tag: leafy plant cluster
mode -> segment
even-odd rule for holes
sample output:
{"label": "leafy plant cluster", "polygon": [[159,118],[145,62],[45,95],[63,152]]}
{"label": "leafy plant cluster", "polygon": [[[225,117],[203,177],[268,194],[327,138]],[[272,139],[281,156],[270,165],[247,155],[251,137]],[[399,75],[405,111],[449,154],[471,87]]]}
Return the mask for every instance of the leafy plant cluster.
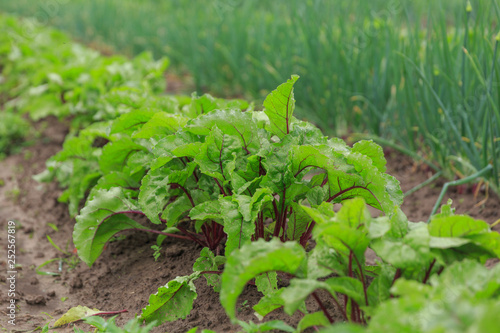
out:
{"label": "leafy plant cluster", "polygon": [[[237,299],[246,283],[262,274],[277,271],[286,273],[290,280],[289,285],[266,294],[254,308],[257,314],[263,317],[281,306],[289,316],[300,310],[304,316],[299,326],[303,329],[308,325],[328,327],[323,332],[379,332],[383,330],[391,332],[409,332],[446,331],[465,332],[474,331],[495,332],[496,312],[500,303],[500,272],[498,266],[490,270],[483,266],[487,258],[500,258],[500,234],[491,231],[487,223],[464,215],[455,215],[450,204],[443,206],[440,214],[434,215],[429,224],[408,222],[402,213],[375,218],[370,216],[363,199],[355,198],[345,203],[336,214],[331,204],[323,203],[314,207],[303,206],[307,214],[318,223],[312,233],[317,246],[308,253],[296,242],[261,241],[246,245],[232,254],[227,260],[222,278],[221,302],[229,316],[237,323],[235,307]],[[332,325],[334,319],[328,309],[321,305],[318,290],[324,291],[340,310],[344,322],[351,324]],[[320,302],[320,311],[308,314],[304,302],[310,295]],[[365,255],[370,248],[377,256],[376,263],[368,266]],[[295,328],[287,327],[284,331],[295,332]],[[369,324],[364,329],[360,324]]]}
{"label": "leafy plant cluster", "polygon": [[[164,72],[169,62],[165,58],[155,61],[150,53],[143,53],[131,60],[121,56],[104,57],[97,52],[74,42],[61,32],[44,27],[37,27],[32,21],[26,20],[22,22],[16,18],[2,15],[0,19],[0,27],[3,32],[0,36],[0,61],[1,65],[0,80],[1,117],[3,126],[0,130],[2,137],[0,144],[0,152],[9,153],[3,138],[15,143],[27,134],[29,126],[20,116],[27,113],[30,119],[36,121],[51,115],[60,118],[71,116],[73,128],[77,129],[99,120],[111,119],[124,110],[108,107],[115,95],[126,94],[130,96],[129,104],[141,98],[145,99],[165,90]],[[135,100],[131,95],[130,90],[136,90]]]}

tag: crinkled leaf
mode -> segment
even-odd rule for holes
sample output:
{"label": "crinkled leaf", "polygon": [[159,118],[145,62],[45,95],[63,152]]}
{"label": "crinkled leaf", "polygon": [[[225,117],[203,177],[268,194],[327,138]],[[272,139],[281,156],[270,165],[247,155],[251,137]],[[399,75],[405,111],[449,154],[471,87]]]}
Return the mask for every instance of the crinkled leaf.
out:
{"label": "crinkled leaf", "polygon": [[220,297],[221,303],[225,309],[230,318],[234,319],[236,315],[236,302],[244,287],[248,281],[265,272],[274,271],[280,271],[300,276],[305,269],[305,264],[306,254],[303,248],[299,244],[291,242],[283,243],[276,239],[274,239],[269,242],[260,239],[257,241],[243,246],[241,249],[233,251],[232,255],[228,257],[222,277],[222,287]]}
{"label": "crinkled leaf", "polygon": [[[206,247],[201,250],[200,257],[196,261],[193,266],[193,272],[214,271],[218,271],[219,269],[218,267],[225,262],[225,257],[216,257],[210,249]],[[203,274],[207,281],[208,285],[212,286],[215,292],[220,292],[221,284],[221,274]]]}
{"label": "crinkled leaf", "polygon": [[260,316],[264,317],[271,312],[283,306],[284,305],[284,301],[281,295],[284,289],[282,288],[273,293],[268,294],[261,298],[257,304],[253,308]]}
{"label": "crinkled leaf", "polygon": [[123,133],[128,135],[132,135],[136,130],[140,128],[150,120],[158,111],[153,109],[140,109],[138,110],[134,110],[128,113],[123,114],[114,121],[111,127],[111,133]]}
{"label": "crinkled leaf", "polygon": [[171,114],[164,112],[158,112],[137,131],[133,136],[135,138],[148,138],[152,137],[156,135],[165,135],[175,133],[187,123],[188,119],[180,115]]}
{"label": "crinkled leaf", "polygon": [[228,256],[236,249],[240,248],[251,240],[251,236],[255,233],[255,225],[252,221],[245,220],[238,208],[238,203],[230,197],[221,197],[219,200],[224,223],[224,231],[227,236],[225,251],[226,256]]}
{"label": "crinkled leaf", "polygon": [[157,326],[167,321],[173,321],[179,319],[185,319],[191,311],[193,306],[193,302],[197,297],[196,288],[194,285],[193,281],[199,277],[199,273],[195,272],[190,276],[177,277],[158,289],[157,293],[151,295],[149,299],[149,303],[142,311],[140,319],[148,323],[155,321]]}
{"label": "crinkled leaf", "polygon": [[429,247],[430,237],[427,229],[427,225],[423,223],[414,224],[408,233],[404,237],[400,239],[384,238],[373,240],[371,244],[371,247],[380,258],[398,268],[405,269],[412,268],[423,267],[429,264],[433,257]]}
{"label": "crinkled leaf", "polygon": [[353,145],[352,150],[353,152],[357,152],[369,157],[372,161],[374,166],[381,172],[386,172],[386,161],[382,147],[371,140],[361,140]]}
{"label": "crinkled leaf", "polygon": [[325,327],[330,325],[330,323],[323,312],[322,311],[318,311],[310,314],[306,314],[300,321],[297,326],[297,328],[296,332],[300,333],[310,327]]}
{"label": "crinkled leaf", "polygon": [[217,108],[217,100],[209,94],[205,94],[199,97],[193,93],[191,103],[183,108],[184,113],[191,118],[195,118],[200,115],[205,114]]}
{"label": "crinkled leaf", "polygon": [[227,235],[226,250],[226,255],[229,255],[234,249],[239,248],[244,244],[250,241],[252,236],[255,232],[255,221],[259,212],[265,204],[273,199],[270,190],[265,188],[259,188],[252,197],[244,195],[234,195],[231,197],[222,197],[219,199],[224,225],[224,231]]}
{"label": "crinkled leaf", "polygon": [[400,188],[399,183],[395,178],[387,174],[381,172],[373,164],[371,158],[359,153],[351,153],[347,155],[347,161],[355,169],[348,172],[340,170],[335,167],[328,169],[328,180],[331,198],[335,203],[339,203],[349,198],[360,197],[364,198],[367,204],[382,211],[387,215],[394,211],[395,206],[401,206],[403,199],[403,194]]}
{"label": "crinkled leaf", "polygon": [[240,142],[241,147],[247,152],[256,153],[260,148],[259,136],[257,132],[257,127],[250,113],[242,112],[239,110],[215,110],[207,114],[196,118],[189,121],[186,127],[186,130],[198,135],[209,135],[213,127],[216,126],[225,134],[236,137]]}
{"label": "crinkled leaf", "polygon": [[260,291],[263,295],[267,295],[275,293],[277,290],[277,273],[275,272],[265,272],[255,277],[255,283],[257,287],[258,291]]}
{"label": "crinkled leaf", "polygon": [[291,205],[292,209],[292,213],[287,224],[287,238],[290,240],[299,240],[301,235],[304,233],[308,226],[312,222],[312,218],[303,210],[299,204],[293,202]]}
{"label": "crinkled leaf", "polygon": [[121,171],[126,164],[127,160],[133,152],[141,151],[141,150],[145,151],[147,149],[145,147],[136,143],[128,138],[123,138],[119,140],[108,144],[103,148],[102,156],[99,161],[99,165],[103,173],[108,173],[112,171]]}
{"label": "crinkled leaf", "polygon": [[224,134],[221,130],[214,126],[209,134],[206,138],[204,143],[200,147],[200,151],[195,157],[195,161],[199,166],[201,172],[207,175],[215,178],[222,182],[226,180],[227,171],[224,169],[235,157],[232,152],[236,152],[234,145],[235,139],[228,135]]}
{"label": "crinkled leaf", "polygon": [[281,138],[290,133],[291,128],[290,127],[295,106],[295,101],[293,91],[293,86],[299,77],[298,75],[293,75],[287,82],[280,85],[267,96],[263,104],[265,108],[264,111],[269,118],[270,124],[269,131],[280,138]]}
{"label": "crinkled leaf", "polygon": [[200,204],[192,208],[189,215],[192,220],[199,220],[201,221],[215,219],[221,219],[222,217],[221,210],[221,206],[219,200],[215,200],[211,201],[207,201]]}
{"label": "crinkled leaf", "polygon": [[464,237],[485,232],[489,232],[489,225],[485,222],[481,220],[476,220],[469,216],[463,215],[454,215],[450,216],[437,218],[432,218],[429,224],[429,235],[436,237]]}
{"label": "crinkled leaf", "polygon": [[141,173],[137,174],[129,175],[125,173],[121,172],[113,171],[102,176],[97,183],[92,189],[88,196],[88,200],[91,200],[99,190],[108,190],[114,187],[121,187],[124,194],[128,197],[137,197],[140,185]]}
{"label": "crinkled leaf", "polygon": [[116,214],[125,211],[133,211],[137,209],[136,203],[126,197],[121,188],[114,187],[109,190],[101,190],[94,194],[93,199],[89,200],[76,218],[77,223],[75,225],[73,235],[73,241],[81,259],[90,266],[94,263],[101,253],[106,243],[112,236],[121,231],[129,229],[144,228],[143,226],[123,214]]}
{"label": "crinkled leaf", "polygon": [[147,175],[143,178],[138,199],[139,204],[142,210],[150,220],[152,222],[156,224],[161,223],[159,216],[163,211],[165,206],[170,198],[169,192],[170,184],[177,184],[183,186],[187,180],[192,174],[196,165],[193,163],[189,163],[184,170],[172,170],[166,167],[149,171]]}

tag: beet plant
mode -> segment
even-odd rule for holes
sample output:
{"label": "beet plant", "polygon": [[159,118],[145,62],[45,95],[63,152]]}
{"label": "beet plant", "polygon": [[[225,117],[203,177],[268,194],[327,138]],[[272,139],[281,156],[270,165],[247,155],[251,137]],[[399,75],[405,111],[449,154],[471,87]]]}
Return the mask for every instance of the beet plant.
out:
{"label": "beet plant", "polygon": [[[371,217],[362,198],[356,198],[346,202],[338,212],[334,212],[332,204],[324,202],[314,207],[301,206],[318,225],[312,231],[316,246],[308,252],[296,242],[281,242],[275,239],[269,242],[259,241],[244,245],[228,257],[222,277],[221,302],[230,318],[236,323],[242,323],[237,319],[236,302],[244,287],[250,280],[271,272],[282,272],[289,281],[288,286],[271,290],[253,307],[257,314],[262,317],[281,307],[290,315],[300,310],[304,315],[299,327],[304,330],[306,322],[311,326],[330,326],[334,321],[331,311],[324,306],[325,294],[318,295],[322,289],[342,313],[342,321],[366,325],[372,315],[369,332],[385,327],[391,331],[401,331],[405,326],[410,332],[415,324],[425,332],[430,327],[447,327],[449,331],[455,326],[464,329],[471,327],[481,327],[482,323],[471,314],[474,304],[478,304],[478,315],[490,323],[494,322],[493,316],[500,303],[500,279],[498,267],[491,271],[481,266],[488,258],[500,258],[500,234],[492,231],[486,222],[463,215],[455,215],[450,205],[443,206],[441,213],[434,216],[429,223],[410,223],[402,213],[375,218]],[[321,311],[308,314],[304,301],[309,297],[315,298]],[[365,255],[369,247],[379,257],[374,264],[368,265]],[[362,332],[361,327],[348,325],[349,332]],[[326,332],[343,332],[344,326],[334,327]],[[464,308],[453,308],[454,301]],[[394,296],[403,296],[396,300]]]}
{"label": "beet plant", "polygon": [[[158,246],[166,236],[191,240],[204,248],[195,265],[193,275],[174,279],[152,296],[142,315],[143,320],[160,322],[185,317],[189,312],[196,294],[192,281],[203,274],[216,291],[220,288],[220,268],[231,253],[252,241],[278,239],[282,242],[295,241],[303,247],[307,245],[317,222],[310,215],[305,207],[338,203],[356,197],[362,197],[367,204],[381,211],[384,216],[393,216],[402,202],[402,194],[397,179],[385,173],[385,159],[381,147],[370,141],[360,141],[351,147],[339,138],[326,138],[315,126],[292,117],[295,106],[293,87],[299,76],[293,76],[269,95],[264,102],[265,111],[241,110],[242,102],[219,102],[208,95],[193,99],[191,103],[171,113],[156,109],[140,108],[124,113],[113,121],[92,125],[83,134],[88,135],[83,151],[80,146],[82,135],[67,144],[58,158],[59,163],[69,159],[73,163],[80,163],[72,152],[84,151],[93,160],[96,183],[89,192],[85,205],[76,218],[73,239],[81,259],[89,265],[93,264],[102,252],[107,241],[120,232],[128,230],[159,234]],[[257,286],[265,295],[276,288],[276,272],[256,279]],[[95,137],[105,138],[103,148],[95,147]],[[143,216],[154,226],[148,227],[136,220]],[[69,177],[79,184],[82,180]],[[79,198],[84,194],[80,187]],[[181,299],[185,306],[178,306]]]}

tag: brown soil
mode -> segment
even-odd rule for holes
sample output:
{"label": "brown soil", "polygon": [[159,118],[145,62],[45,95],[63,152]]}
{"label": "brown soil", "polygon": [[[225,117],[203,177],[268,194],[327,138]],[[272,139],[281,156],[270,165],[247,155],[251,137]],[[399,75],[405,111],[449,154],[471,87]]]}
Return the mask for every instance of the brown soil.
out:
{"label": "brown soil", "polygon": [[[170,239],[164,242],[162,255],[158,261],[153,260],[151,246],[155,244],[155,237],[145,234],[128,234],[124,240],[110,243],[104,252],[91,269],[81,262],[73,270],[68,263],[71,257],[56,250],[47,240],[47,235],[64,250],[72,253],[74,247],[70,241],[74,222],[67,212],[67,207],[56,200],[61,191],[55,183],[39,184],[30,177],[44,170],[45,160],[60,149],[68,127],[54,119],[48,119],[42,140],[34,146],[25,149],[23,153],[9,157],[0,162],[0,225],[3,232],[0,236],[0,245],[3,250],[0,259],[2,270],[0,276],[1,294],[0,325],[7,331],[31,330],[59,317],[71,307],[81,305],[106,311],[129,310],[117,318],[117,324],[122,324],[141,313],[141,309],[147,305],[149,295],[156,292],[157,288],[177,276],[191,274],[193,263],[201,248],[182,240]],[[231,324],[220,305],[217,294],[201,278],[195,283],[198,293],[193,312],[186,319],[164,324],[153,332],[185,332],[196,326],[221,332],[235,332],[238,328]],[[500,218],[500,200],[491,192],[486,202],[476,205],[486,197],[482,191],[475,197],[470,188],[464,188],[462,194],[458,194],[456,189],[451,189],[449,195],[453,200],[458,213],[466,213],[492,223]],[[7,278],[7,224],[8,220],[15,220],[18,227],[16,234],[16,263],[20,264],[16,278],[16,327],[7,324],[8,287]],[[432,175],[406,157],[388,153],[388,172],[401,181],[403,192],[422,182]],[[425,187],[405,199],[403,209],[411,221],[427,220],[444,181],[438,181],[432,186]],[[253,286],[248,285],[240,298],[238,309],[240,319],[258,321],[251,307],[259,300],[259,294]],[[52,258],[65,258],[60,277],[36,275],[34,268]],[[268,317],[275,320],[288,318],[281,311],[276,311]],[[295,325],[301,317],[297,315],[286,321]],[[61,332],[74,332],[70,326],[57,330]],[[77,327],[90,331],[90,327],[78,322]],[[57,271],[57,264],[41,269]],[[328,308],[333,308],[333,304],[325,303]],[[314,305],[312,301],[308,306],[312,309]],[[335,320],[341,317],[335,312]],[[49,223],[57,227],[57,232]]]}

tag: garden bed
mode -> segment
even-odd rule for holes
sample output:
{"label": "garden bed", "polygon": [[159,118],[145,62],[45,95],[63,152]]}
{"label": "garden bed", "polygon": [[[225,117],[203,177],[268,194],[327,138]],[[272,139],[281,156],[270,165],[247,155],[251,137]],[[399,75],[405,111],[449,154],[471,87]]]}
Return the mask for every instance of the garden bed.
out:
{"label": "garden bed", "polygon": [[[31,330],[44,325],[53,318],[58,318],[71,307],[81,305],[105,311],[129,310],[116,320],[121,325],[138,314],[148,303],[149,295],[156,292],[157,288],[178,276],[190,274],[201,247],[183,240],[167,239],[162,246],[161,257],[155,262],[151,246],[156,244],[156,236],[142,233],[125,234],[125,239],[110,243],[91,269],[81,262],[73,269],[69,269],[70,257],[55,249],[47,240],[47,234],[62,250],[73,254],[72,234],[75,221],[70,218],[66,205],[56,201],[61,192],[56,183],[41,184],[30,178],[44,170],[45,160],[60,150],[69,125],[59,122],[53,117],[37,124],[44,127],[42,137],[37,144],[0,162],[0,211],[2,230],[6,229],[7,220],[17,220],[17,263],[21,264],[16,282],[16,303],[19,307],[14,331]],[[195,282],[198,292],[193,311],[186,319],[164,324],[154,329],[153,332],[185,332],[196,326],[221,332],[237,331],[237,326],[232,325],[219,301],[219,295],[206,285],[205,279],[200,279]],[[500,201],[491,191],[484,204],[476,205],[485,199],[485,193],[481,190],[476,197],[470,188],[460,188],[461,194],[453,187],[446,199],[451,196],[458,213],[465,213],[492,223],[499,219]],[[428,179],[431,175],[424,165],[419,165],[408,158],[393,152],[385,152],[388,163],[388,173],[395,176],[401,183],[402,190],[406,191]],[[426,221],[436,201],[444,181],[439,180],[433,185],[427,186],[405,198],[402,208],[411,221]],[[247,285],[237,307],[239,319],[259,321],[254,315],[252,307],[261,297],[255,286]],[[65,258],[60,276],[43,276],[34,272],[36,267],[53,258]],[[300,317],[290,319],[280,310],[265,317],[280,319],[296,324]],[[0,297],[3,313],[9,301],[5,292]],[[0,327],[8,327],[7,316],[2,314],[0,321]],[[6,248],[7,240],[5,232],[0,238],[1,248]],[[57,270],[57,264],[44,266],[41,270]],[[2,271],[6,272],[6,258],[1,258]],[[72,328],[59,328],[58,332],[73,332]],[[89,326],[79,322],[79,327],[89,330]],[[0,278],[4,285],[7,276],[3,273]],[[493,229],[500,231],[500,224]]]}

